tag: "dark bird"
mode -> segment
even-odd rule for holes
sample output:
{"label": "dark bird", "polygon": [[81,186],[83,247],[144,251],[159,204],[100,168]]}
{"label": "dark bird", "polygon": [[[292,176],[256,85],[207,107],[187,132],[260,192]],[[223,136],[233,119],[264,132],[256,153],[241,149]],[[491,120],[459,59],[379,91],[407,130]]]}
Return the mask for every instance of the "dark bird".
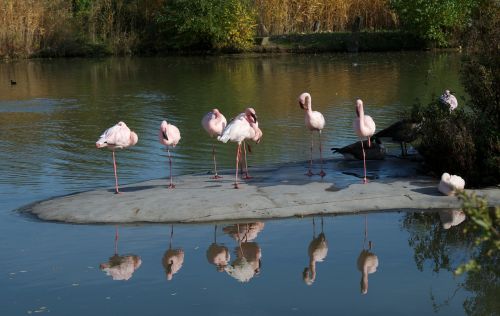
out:
{"label": "dark bird", "polygon": [[15,85],[18,83],[16,81],[11,79],[10,82],[11,85]]}
{"label": "dark bird", "polygon": [[381,138],[391,138],[392,141],[400,143],[401,147],[402,156],[407,156],[407,143],[411,143],[413,141],[417,138],[420,125],[419,123],[409,120],[405,119],[399,121],[380,131],[374,134],[372,137],[376,139]]}
{"label": "dark bird", "polygon": [[382,143],[379,139],[375,139],[375,142],[371,142],[371,147],[368,146],[368,140],[363,141],[363,147],[361,145],[361,142],[356,142],[341,148],[331,148],[332,153],[339,153],[343,155],[345,159],[354,160],[354,159],[363,160],[363,148],[364,146],[365,150],[366,160],[383,160],[385,157],[386,149]]}

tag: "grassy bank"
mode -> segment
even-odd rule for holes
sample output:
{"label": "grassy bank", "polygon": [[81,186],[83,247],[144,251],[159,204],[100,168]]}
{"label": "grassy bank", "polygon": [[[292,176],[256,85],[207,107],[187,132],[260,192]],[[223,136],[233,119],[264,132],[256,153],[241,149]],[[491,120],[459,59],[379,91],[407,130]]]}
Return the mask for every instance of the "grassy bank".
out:
{"label": "grassy bank", "polygon": [[425,41],[413,35],[399,31],[379,31],[377,32],[361,32],[357,33],[347,32],[318,33],[310,34],[297,34],[273,36],[269,37],[269,43],[265,42],[254,48],[258,51],[274,51],[272,50],[291,52],[304,53],[327,52],[365,52],[388,51],[411,50],[421,50],[428,47]]}

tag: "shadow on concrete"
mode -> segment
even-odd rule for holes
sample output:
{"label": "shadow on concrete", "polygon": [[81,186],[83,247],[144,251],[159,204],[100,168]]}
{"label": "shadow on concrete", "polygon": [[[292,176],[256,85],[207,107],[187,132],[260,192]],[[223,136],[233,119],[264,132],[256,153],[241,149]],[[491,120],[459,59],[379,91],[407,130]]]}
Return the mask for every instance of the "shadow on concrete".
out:
{"label": "shadow on concrete", "polygon": [[[134,192],[152,189],[154,188],[161,187],[161,185],[145,185],[143,186],[132,186],[119,188],[120,192]],[[106,191],[114,193],[115,191],[114,187],[113,189],[109,189]]]}
{"label": "shadow on concrete", "polygon": [[416,189],[412,189],[411,191],[427,195],[432,196],[443,196],[438,190],[435,186],[431,187],[425,187]]}

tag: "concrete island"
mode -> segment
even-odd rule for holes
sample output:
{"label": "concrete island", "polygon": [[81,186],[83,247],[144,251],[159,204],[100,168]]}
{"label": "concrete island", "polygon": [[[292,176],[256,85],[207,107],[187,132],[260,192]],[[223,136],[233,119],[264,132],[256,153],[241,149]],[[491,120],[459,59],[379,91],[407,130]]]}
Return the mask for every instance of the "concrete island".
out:
{"label": "concrete island", "polygon": [[[114,194],[114,188],[103,188],[40,201],[22,208],[22,212],[30,213],[43,220],[73,223],[137,223],[141,222],[162,223],[183,223],[229,221],[281,218],[322,214],[343,214],[379,211],[411,210],[456,209],[461,207],[461,201],[455,196],[444,196],[437,189],[439,179],[423,175],[418,172],[420,163],[405,159],[392,157],[379,161],[367,161],[369,183],[362,184],[362,161],[350,161],[339,159],[325,159],[326,176],[322,178],[317,175],[311,177],[305,176],[308,166],[308,161],[272,166],[265,168],[249,168],[252,179],[241,182],[240,189],[234,189],[234,170],[227,170],[221,173],[224,178],[217,180],[211,179],[208,173],[191,174],[174,177],[175,189],[167,189],[168,179],[159,179],[121,186],[121,194]],[[490,205],[500,205],[500,189],[493,187],[474,191],[488,199]]]}

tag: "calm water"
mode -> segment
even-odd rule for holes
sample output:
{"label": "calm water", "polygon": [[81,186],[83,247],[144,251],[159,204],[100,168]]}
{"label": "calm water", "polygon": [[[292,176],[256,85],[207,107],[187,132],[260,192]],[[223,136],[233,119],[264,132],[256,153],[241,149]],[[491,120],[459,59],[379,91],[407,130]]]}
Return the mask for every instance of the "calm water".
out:
{"label": "calm water", "polygon": [[[303,115],[296,100],[301,91],[312,93],[313,109],[323,112],[327,122],[323,135],[325,155],[330,158],[329,148],[342,146],[357,140],[351,128],[354,112],[353,100],[358,96],[365,100],[365,111],[375,119],[378,129],[388,126],[419,97],[423,103],[449,86],[463,96],[458,83],[459,55],[450,54],[412,53],[248,57],[35,60],[0,64],[0,229],[2,233],[0,271],[0,315],[19,315],[49,312],[56,315],[121,314],[156,315],[160,313],[238,315],[307,315],[326,312],[344,315],[379,314],[419,315],[436,313],[444,315],[473,314],[482,303],[487,305],[486,313],[498,313],[497,288],[491,289],[469,276],[454,277],[451,271],[465,259],[469,243],[465,240],[460,226],[443,229],[438,214],[394,213],[315,218],[294,219],[256,223],[220,223],[214,237],[214,225],[175,225],[171,236],[171,225],[118,226],[119,238],[115,245],[115,227],[106,225],[76,225],[42,222],[19,215],[15,209],[29,203],[54,196],[114,185],[110,151],[96,150],[94,144],[101,132],[121,119],[140,135],[137,146],[117,153],[120,184],[168,176],[166,153],[157,140],[157,130],[163,118],[178,126],[182,135],[181,143],[173,150],[175,175],[210,170],[211,140],[200,126],[201,116],[216,106],[230,119],[248,106],[256,108],[264,137],[249,159],[252,166],[308,159],[310,134],[303,127]],[[309,275],[309,285],[303,280],[303,270],[310,265],[309,243],[323,231],[328,245],[327,257],[315,264],[315,278]],[[213,242],[228,248],[229,264],[221,273],[207,258],[207,251]],[[376,272],[369,274],[367,295],[361,295],[362,274],[356,265],[361,253],[367,258],[378,261]],[[219,167],[229,169],[233,166],[234,145],[218,145]],[[184,252],[182,266],[165,267],[166,255]],[[111,256],[115,265],[121,257],[123,270],[119,276],[112,268],[106,275],[106,264]],[[246,229],[251,229],[245,239],[239,241],[235,232],[239,227],[242,238]],[[10,78],[18,82],[13,87],[9,83]]]}

